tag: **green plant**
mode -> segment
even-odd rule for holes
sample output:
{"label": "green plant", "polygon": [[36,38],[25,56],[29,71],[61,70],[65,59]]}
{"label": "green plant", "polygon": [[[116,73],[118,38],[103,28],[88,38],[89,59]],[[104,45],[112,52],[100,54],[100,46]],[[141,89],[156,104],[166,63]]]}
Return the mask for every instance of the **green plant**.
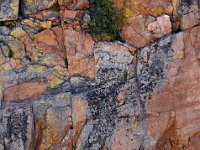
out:
{"label": "green plant", "polygon": [[46,30],[42,27],[41,26],[38,30],[38,33],[43,31]]}
{"label": "green plant", "polygon": [[68,61],[66,57],[64,60],[66,68],[68,68]]}
{"label": "green plant", "polygon": [[11,58],[12,58],[14,54],[12,50],[10,49],[8,53],[8,57]]}
{"label": "green plant", "polygon": [[30,61],[31,63],[31,57],[29,55],[25,55],[26,60]]}
{"label": "green plant", "polygon": [[126,70],[123,75],[124,80],[127,81],[128,79],[128,72]]}
{"label": "green plant", "polygon": [[4,26],[4,22],[2,21],[0,21],[0,26]]}
{"label": "green plant", "polygon": [[59,5],[60,4],[57,3],[53,4],[53,6],[51,8],[52,11],[59,11],[60,10]]}
{"label": "green plant", "polygon": [[91,35],[99,40],[104,40],[105,37],[108,36],[110,37],[110,40],[121,40],[120,33],[119,35],[120,28],[123,22],[123,13],[122,11],[118,11],[114,4],[112,0],[91,0],[90,9],[89,7],[90,20],[88,26],[89,24],[89,32]]}

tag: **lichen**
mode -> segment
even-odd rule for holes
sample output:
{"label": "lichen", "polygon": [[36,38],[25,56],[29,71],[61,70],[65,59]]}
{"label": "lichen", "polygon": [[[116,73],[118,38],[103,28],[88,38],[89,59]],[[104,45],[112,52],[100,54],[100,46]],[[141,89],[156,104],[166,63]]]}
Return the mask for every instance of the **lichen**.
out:
{"label": "lichen", "polygon": [[141,15],[145,16],[150,15],[157,16],[161,15],[164,11],[163,7],[159,6],[160,7],[152,6],[148,6],[140,3],[139,0],[127,0],[125,4],[124,13],[126,18],[130,18],[129,17]]}
{"label": "lichen", "polygon": [[26,35],[26,32],[20,27],[16,28],[9,34],[12,35],[14,37],[19,39],[25,35]]}
{"label": "lichen", "polygon": [[50,75],[48,79],[48,83],[51,88],[53,88],[57,87],[64,82],[64,81],[55,75]]}

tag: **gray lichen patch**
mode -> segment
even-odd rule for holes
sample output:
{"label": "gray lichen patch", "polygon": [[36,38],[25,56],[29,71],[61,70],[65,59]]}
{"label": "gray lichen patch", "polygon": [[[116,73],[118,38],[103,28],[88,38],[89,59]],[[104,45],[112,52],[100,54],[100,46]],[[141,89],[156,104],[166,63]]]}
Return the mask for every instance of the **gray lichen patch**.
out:
{"label": "gray lichen patch", "polygon": [[12,20],[16,20],[18,18],[19,6],[19,0],[9,0],[11,1],[5,0],[0,0],[0,21]]}

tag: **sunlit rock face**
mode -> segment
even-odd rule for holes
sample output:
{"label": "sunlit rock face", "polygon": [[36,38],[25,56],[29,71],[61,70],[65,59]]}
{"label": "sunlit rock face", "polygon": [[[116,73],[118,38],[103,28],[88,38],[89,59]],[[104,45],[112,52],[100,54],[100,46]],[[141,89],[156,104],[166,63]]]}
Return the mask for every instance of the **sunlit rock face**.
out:
{"label": "sunlit rock face", "polygon": [[88,21],[90,17],[88,11],[91,1],[87,0],[9,0],[0,0],[0,150],[27,150],[31,149],[42,150],[198,150],[200,146],[200,81],[200,8],[200,2],[196,0],[113,0],[117,9],[124,12],[124,22],[120,30],[121,41],[99,41],[88,32]]}

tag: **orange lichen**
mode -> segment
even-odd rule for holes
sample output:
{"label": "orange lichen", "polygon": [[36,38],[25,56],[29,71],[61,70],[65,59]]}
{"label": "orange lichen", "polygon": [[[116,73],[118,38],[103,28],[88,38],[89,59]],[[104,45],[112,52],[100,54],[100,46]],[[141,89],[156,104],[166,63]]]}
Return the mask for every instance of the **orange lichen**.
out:
{"label": "orange lichen", "polygon": [[142,15],[144,16],[149,15],[158,16],[162,14],[164,10],[163,7],[159,6],[160,7],[152,6],[148,6],[144,4],[142,4],[138,1],[140,0],[127,0],[125,4],[124,12],[127,19],[128,18],[133,16]]}
{"label": "orange lichen", "polygon": [[54,124],[56,119],[54,118],[51,110],[47,110],[47,119],[43,118],[38,119],[37,121],[38,127],[36,128],[36,132],[37,136],[36,134],[38,141],[37,139],[36,147],[40,149],[41,150],[51,150],[53,149],[53,145],[55,145],[59,143],[58,138],[59,140],[57,132],[55,131],[56,129],[54,128]]}

